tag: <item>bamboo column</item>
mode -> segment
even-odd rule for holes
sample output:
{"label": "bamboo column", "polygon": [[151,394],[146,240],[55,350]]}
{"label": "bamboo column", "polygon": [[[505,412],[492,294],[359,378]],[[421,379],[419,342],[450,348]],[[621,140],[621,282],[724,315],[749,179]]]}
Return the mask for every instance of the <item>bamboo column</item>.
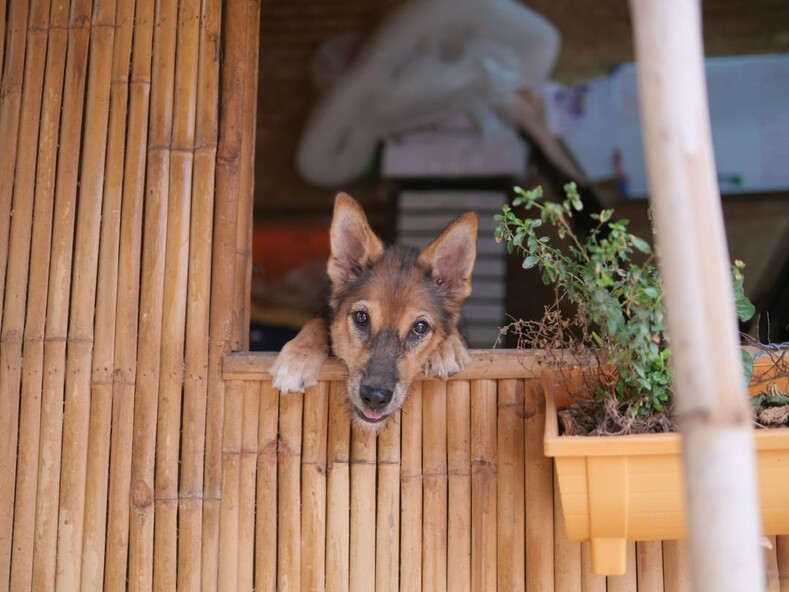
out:
{"label": "bamboo column", "polygon": [[423,510],[423,546],[422,589],[439,592],[447,589],[447,506],[448,502],[447,449],[447,427],[446,420],[447,398],[447,387],[445,382],[435,381],[423,382],[422,403],[422,423],[423,427],[422,442]]}
{"label": "bamboo column", "polygon": [[760,527],[752,430],[739,354],[728,256],[713,156],[705,83],[699,2],[692,0],[631,0],[646,158],[659,248],[659,262],[666,289],[666,307],[676,373],[676,413],[682,432],[694,585],[697,590],[761,590],[764,586],[763,561],[759,544]]}
{"label": "bamboo column", "polygon": [[381,432],[378,439],[376,531],[376,590],[383,592],[388,591],[395,592],[399,591],[399,553],[394,551],[400,549],[400,475],[401,411],[392,420],[389,426]]}
{"label": "bamboo column", "polygon": [[471,586],[471,512],[472,496],[471,469],[471,416],[470,385],[469,381],[453,380],[447,384],[447,457],[448,481],[448,503],[447,590],[469,590]]}
{"label": "bamboo column", "polygon": [[401,414],[401,474],[400,575],[400,589],[418,591],[422,589],[423,491],[422,456],[422,382],[413,385]]}
{"label": "bamboo column", "polygon": [[471,409],[472,515],[472,591],[497,590],[497,496],[497,393],[495,380],[481,379],[472,381],[471,392]]}
{"label": "bamboo column", "polygon": [[[329,418],[327,452],[327,460],[326,559],[326,590],[330,592],[347,592],[349,588],[349,577],[350,489],[350,453],[351,421],[347,409],[345,385],[343,382],[331,382],[329,396]],[[276,572],[276,565],[267,568]],[[273,591],[273,586],[265,589]],[[259,569],[265,569],[266,565],[261,568],[258,562]],[[272,509],[265,512],[273,513]]]}

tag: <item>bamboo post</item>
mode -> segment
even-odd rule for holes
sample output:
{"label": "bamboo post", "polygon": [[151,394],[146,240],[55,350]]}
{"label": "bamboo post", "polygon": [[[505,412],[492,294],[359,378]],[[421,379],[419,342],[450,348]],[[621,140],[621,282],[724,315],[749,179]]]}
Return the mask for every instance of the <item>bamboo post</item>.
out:
{"label": "bamboo post", "polygon": [[553,501],[554,537],[554,587],[557,592],[580,592],[582,588],[581,544],[577,542],[571,542],[567,540],[564,518],[561,502],[561,497],[558,493],[558,482],[554,473],[553,478],[553,489],[554,493]]}
{"label": "bamboo post", "polygon": [[497,403],[496,380],[478,379],[471,383],[471,426],[472,439],[471,443],[472,479],[472,591],[497,590],[497,530],[496,526],[497,514],[497,440],[496,407]]}
{"label": "bamboo post", "polygon": [[302,543],[301,564],[301,585],[304,590],[321,590],[325,589],[326,549],[326,494],[327,446],[329,382],[322,381],[313,389],[305,395],[302,435],[301,482],[301,539]]}
{"label": "bamboo post", "polygon": [[[5,321],[0,332],[0,425],[8,426],[2,446],[0,464],[13,467],[12,462],[16,463],[16,483],[12,471],[0,486],[0,520],[3,525],[0,531],[0,581],[8,582],[10,562],[11,582],[15,589],[29,589],[32,564],[32,539],[35,517],[35,497],[40,406],[41,357],[24,350],[25,358],[31,355],[30,368],[25,360],[25,372],[22,372],[23,333],[28,338],[27,325],[40,326],[44,320],[39,298],[28,298],[29,267],[33,265],[31,249],[40,250],[30,240],[41,237],[33,235],[35,167],[42,103],[49,10],[48,2],[38,1],[31,8],[19,134],[18,151],[13,203],[14,214],[8,246],[10,259],[5,279],[6,287],[4,306],[5,310],[0,316]],[[37,230],[39,235],[44,227],[39,215],[46,204],[37,202],[34,213],[39,216]],[[42,313],[34,318],[26,319],[25,307]],[[38,264],[36,281],[44,274]],[[12,537],[14,546],[12,559],[7,553],[11,548]],[[40,340],[35,350],[41,351]]]}
{"label": "bamboo post", "polygon": [[199,55],[197,67],[197,93],[194,150],[188,283],[187,287],[186,336],[184,360],[183,416],[182,421],[180,478],[179,485],[179,516],[178,583],[186,590],[200,589],[201,575],[201,563],[206,417],[208,386],[207,372],[209,351],[208,345],[211,286],[212,237],[217,130],[219,54],[217,50],[221,27],[221,0],[202,1],[199,23]]}
{"label": "bamboo post", "polygon": [[360,426],[355,426],[352,431],[351,444],[350,495],[351,506],[350,525],[350,592],[364,592],[375,588],[375,526],[376,502],[376,435]]}
{"label": "bamboo post", "polygon": [[418,592],[422,589],[422,540],[423,518],[422,435],[422,382],[415,382],[401,412],[401,513],[400,536],[400,589]]}
{"label": "bamboo post", "polygon": [[452,427],[447,431],[448,508],[447,545],[447,590],[454,591],[471,590],[471,416],[470,385],[468,381],[458,380],[450,380],[447,386],[447,425]]}
{"label": "bamboo post", "polygon": [[584,542],[580,544],[581,574],[581,589],[585,592],[607,592],[607,586],[606,577],[595,574],[592,568],[591,551],[589,542]]}
{"label": "bamboo post", "polygon": [[241,441],[242,433],[240,428],[243,417],[243,397],[244,383],[240,381],[228,381],[226,385],[224,415],[225,419],[223,443],[222,500],[220,511],[220,537],[218,571],[218,576],[223,588],[230,590],[238,590],[239,522],[239,498]]}
{"label": "bamboo post", "polygon": [[278,478],[277,473],[278,451],[278,425],[280,392],[273,388],[269,380],[261,384],[258,423],[258,439],[256,511],[255,532],[255,590],[262,592],[275,592],[277,584],[277,502]]}
{"label": "bamboo post", "polygon": [[554,506],[553,461],[543,453],[543,440],[545,420],[545,399],[538,380],[531,379],[522,381],[525,392],[523,411],[525,415],[524,425],[525,469],[525,543],[526,573],[526,589],[550,592],[554,589],[555,558],[554,553]]}
{"label": "bamboo post", "polygon": [[525,589],[525,572],[524,568],[525,550],[525,512],[524,501],[525,493],[524,482],[525,456],[524,433],[524,390],[522,381],[514,380],[500,380],[498,384],[498,402],[497,445],[498,455],[497,504],[498,512],[497,523],[498,553],[497,557],[498,585],[503,589],[516,591]]}
{"label": "bamboo post", "polygon": [[238,590],[254,591],[255,549],[255,511],[258,445],[258,431],[261,388],[259,384],[254,382],[244,382],[243,411],[241,426],[241,453],[239,469],[239,523]]}
{"label": "bamboo post", "polygon": [[778,566],[778,578],[781,592],[789,592],[789,536],[776,536],[776,551]]}
{"label": "bamboo post", "polygon": [[124,181],[123,177],[128,98],[128,74],[130,63],[135,8],[133,3],[118,4],[118,14],[100,14],[95,17],[98,27],[115,25],[110,79],[107,140],[97,284],[94,338],[95,343],[91,383],[91,393],[85,497],[85,523],[82,549],[81,588],[86,589],[100,589],[104,584],[109,469],[110,459],[114,357],[118,302],[120,236],[120,219]]}
{"label": "bamboo post", "polygon": [[662,543],[659,541],[636,542],[637,587],[640,592],[662,592],[663,588],[663,570]]}
{"label": "bamboo post", "polygon": [[665,592],[686,592],[692,590],[691,560],[689,554],[689,546],[687,541],[663,541],[663,583]]}
{"label": "bamboo post", "polygon": [[626,570],[624,574],[619,576],[611,576],[607,577],[607,592],[639,592],[638,581],[636,570],[636,542],[627,542]]}
{"label": "bamboo post", "polygon": [[[65,67],[56,180],[54,212],[59,212],[53,227],[48,294],[58,295],[48,300],[45,338],[44,379],[42,395],[42,412],[41,445],[39,451],[39,478],[36,514],[36,531],[34,545],[33,590],[50,590],[56,585],[56,559],[60,549],[78,549],[81,544],[81,508],[74,518],[79,521],[79,543],[73,529],[64,535],[62,548],[59,542],[59,513],[59,500],[66,502],[66,511],[77,506],[80,500],[71,497],[71,490],[61,499],[60,492],[62,477],[79,488],[69,465],[65,466],[66,474],[62,474],[63,448],[71,447],[73,441],[65,442],[64,399],[67,391],[73,393],[76,385],[66,386],[66,352],[69,335],[69,306],[72,290],[72,261],[76,259],[74,237],[75,213],[77,198],[80,145],[82,138],[82,121],[90,30],[91,2],[83,0],[71,4],[68,31],[68,47]],[[74,355],[81,349],[84,357],[84,347],[75,346]],[[71,379],[76,368],[71,365]],[[89,379],[90,373],[86,367],[85,372]],[[74,586],[80,586],[77,579]]]}
{"label": "bamboo post", "polygon": [[780,592],[780,585],[778,561],[776,542],[776,537],[772,536],[768,538],[771,547],[765,550],[765,554],[766,592]]}
{"label": "bamboo post", "polygon": [[327,452],[327,461],[326,558],[326,591],[331,592],[347,592],[349,588],[350,556],[350,446],[351,427],[344,382],[334,381],[330,383],[329,400],[329,416]]}
{"label": "bamboo post", "polygon": [[447,463],[446,382],[432,380],[423,382],[422,405],[423,434],[422,439],[423,511],[423,552],[422,589],[439,592],[447,589],[447,517],[448,489]]}
{"label": "bamboo post", "polygon": [[399,591],[399,553],[395,552],[400,548],[400,473],[401,412],[398,412],[387,427],[380,434],[378,440],[376,546],[376,590],[395,592]]}
{"label": "bamboo post", "polygon": [[[119,259],[112,394],[112,409],[106,539],[104,589],[110,591],[126,590],[130,524],[131,473],[137,361],[139,297],[146,157],[148,138],[148,124],[154,8],[154,0],[137,0],[133,27],[133,50],[128,82],[128,115],[123,170],[123,194],[120,214]],[[124,85],[122,77],[117,84]]]}
{"label": "bamboo post", "polygon": [[277,550],[277,590],[301,590],[300,578],[301,572],[301,493],[300,482],[302,449],[301,444],[303,408],[303,398],[312,394],[308,390],[308,394],[292,393],[282,397],[280,401],[280,437],[278,455],[278,466],[277,535],[278,539]]}
{"label": "bamboo post", "polygon": [[649,1],[631,0],[646,158],[659,251],[659,263],[666,289],[666,308],[675,369],[676,414],[682,433],[688,506],[688,520],[695,588],[725,592],[729,590],[758,590],[764,588],[764,573],[759,541],[760,526],[752,429],[740,362],[728,255],[713,155],[706,93],[699,3],[692,0]]}

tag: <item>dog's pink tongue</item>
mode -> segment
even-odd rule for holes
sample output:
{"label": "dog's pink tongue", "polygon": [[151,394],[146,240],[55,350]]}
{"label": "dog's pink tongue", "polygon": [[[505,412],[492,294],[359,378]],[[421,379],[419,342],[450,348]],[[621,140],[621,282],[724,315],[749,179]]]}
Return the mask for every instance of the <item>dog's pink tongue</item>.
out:
{"label": "dog's pink tongue", "polygon": [[367,419],[374,420],[380,420],[383,416],[383,414],[372,410],[367,409],[363,409],[362,412]]}

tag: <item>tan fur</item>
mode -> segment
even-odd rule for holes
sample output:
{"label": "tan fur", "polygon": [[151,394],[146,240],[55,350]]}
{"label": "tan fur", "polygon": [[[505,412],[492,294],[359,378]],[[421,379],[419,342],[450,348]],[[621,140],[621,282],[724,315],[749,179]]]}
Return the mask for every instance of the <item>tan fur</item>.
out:
{"label": "tan fur", "polygon": [[331,232],[331,256],[326,268],[332,285],[330,302],[333,312],[331,325],[316,319],[305,325],[300,334],[285,346],[273,366],[274,386],[284,392],[301,391],[315,384],[320,366],[325,358],[330,334],[333,353],[348,366],[347,394],[357,422],[378,430],[393,413],[401,407],[412,383],[419,373],[445,378],[461,370],[468,360],[468,353],[457,328],[460,306],[471,290],[470,276],[474,261],[477,220],[474,214],[466,214],[455,221],[419,255],[398,247],[386,249],[370,228],[360,206],[349,196],[340,193],[336,200]]}

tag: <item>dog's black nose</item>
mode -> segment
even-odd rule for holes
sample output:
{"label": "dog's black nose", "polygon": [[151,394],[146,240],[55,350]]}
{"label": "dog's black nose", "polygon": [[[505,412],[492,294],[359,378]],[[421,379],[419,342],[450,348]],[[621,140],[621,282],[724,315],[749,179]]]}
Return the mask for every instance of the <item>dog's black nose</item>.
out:
{"label": "dog's black nose", "polygon": [[383,408],[391,401],[393,394],[391,390],[372,387],[368,385],[362,385],[360,388],[360,395],[362,400],[369,409],[374,410],[378,410]]}

